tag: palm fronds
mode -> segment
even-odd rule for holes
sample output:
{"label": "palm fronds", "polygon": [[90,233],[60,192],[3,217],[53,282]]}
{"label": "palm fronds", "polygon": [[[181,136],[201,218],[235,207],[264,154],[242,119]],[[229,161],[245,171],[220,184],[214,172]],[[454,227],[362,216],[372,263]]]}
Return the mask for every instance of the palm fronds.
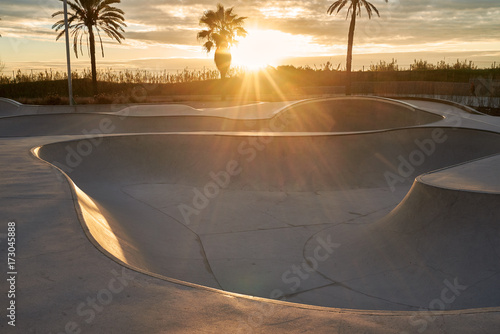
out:
{"label": "palm fronds", "polygon": [[[125,22],[124,13],[121,9],[110,6],[113,4],[120,3],[120,0],[75,0],[74,2],[70,1],[67,2],[71,10],[68,14],[68,24],[71,36],[73,40],[73,49],[77,58],[79,55],[78,49],[82,55],[84,42],[89,48],[90,40],[89,36],[96,30],[99,39],[103,58],[104,56],[104,51],[102,38],[100,33],[103,32],[110,38],[120,43],[125,38],[123,34],[126,26]],[[55,40],[59,40],[65,33],[65,23],[63,18],[55,23],[52,27],[58,34]],[[63,14],[63,11],[58,11],[52,14],[52,18]]]}
{"label": "palm fronds", "polygon": [[217,48],[222,47],[230,48],[238,43],[237,37],[244,37],[247,35],[247,31],[243,27],[244,22],[247,17],[240,17],[234,13],[233,7],[226,9],[219,3],[216,10],[206,10],[200,20],[200,25],[204,26],[207,28],[197,33],[198,40],[208,40],[202,47],[209,53],[213,47]]}

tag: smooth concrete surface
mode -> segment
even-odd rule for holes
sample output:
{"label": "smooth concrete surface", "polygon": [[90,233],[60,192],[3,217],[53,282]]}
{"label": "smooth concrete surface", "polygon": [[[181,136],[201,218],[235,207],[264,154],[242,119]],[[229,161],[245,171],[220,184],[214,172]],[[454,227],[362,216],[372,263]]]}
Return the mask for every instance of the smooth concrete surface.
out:
{"label": "smooth concrete surface", "polygon": [[[296,102],[297,101],[273,102],[248,102],[239,104],[236,102],[228,102],[224,103],[211,101],[202,102],[190,101],[191,106],[182,104],[120,104],[86,104],[69,106],[65,105],[26,105],[10,99],[0,98],[0,118],[18,116],[77,114],[103,114],[119,116],[141,117],[168,116],[214,116],[238,119],[259,119],[268,118],[279,112],[283,108]],[[223,107],[219,106],[224,104],[237,105]],[[214,104],[218,106],[213,107]]]}
{"label": "smooth concrete surface", "polygon": [[[447,168],[444,170],[427,173],[419,177],[427,184],[436,185],[442,188],[461,190],[470,192],[491,193],[500,193],[500,154],[489,157]],[[481,174],[481,178],[476,176]]]}
{"label": "smooth concrete surface", "polygon": [[[16,220],[18,229],[18,331],[24,333],[52,332],[125,333],[222,333],[312,332],[317,333],[496,333],[500,321],[498,288],[499,278],[498,176],[499,130],[493,118],[479,120],[448,110],[427,125],[416,122],[403,128],[357,132],[349,125],[348,132],[316,133],[311,126],[306,131],[253,133],[245,132],[187,132],[121,135],[117,132],[87,134],[63,133],[24,137],[13,130],[1,139],[2,228],[7,231],[7,221]],[[274,130],[281,130],[299,117],[282,117],[278,123],[270,122],[279,112],[255,132],[276,125]],[[29,150],[36,146],[35,154],[61,169],[57,169],[32,156]],[[187,221],[179,206],[194,208]],[[282,299],[277,301],[236,294],[230,292]],[[476,190],[483,184],[490,184],[483,193]],[[12,330],[4,321],[1,329]],[[6,268],[4,256],[0,264]]]}
{"label": "smooth concrete surface", "polygon": [[[319,232],[337,226],[373,223],[394,208],[403,198],[415,177],[423,173],[500,152],[500,138],[498,134],[468,130],[436,128],[416,128],[382,132],[329,136],[295,136],[265,137],[265,142],[252,147],[252,140],[259,137],[243,135],[147,135],[105,138],[80,165],[74,168],[67,166],[68,152],[77,152],[87,141],[63,142],[42,147],[38,153],[41,158],[65,169],[76,186],[93,200],[107,224],[104,230],[100,222],[93,233],[101,245],[125,263],[162,275],[234,292],[269,298],[273,290],[280,289],[290,302],[298,299],[316,305],[314,297],[306,297],[327,286],[334,286],[338,293],[322,299],[321,306],[373,309],[401,310],[424,308],[436,291],[425,293],[420,289],[419,300],[400,298],[394,300],[384,295],[386,288],[414,291],[408,280],[379,282],[371,290],[360,295],[347,281],[362,275],[367,282],[373,278],[366,265],[351,275],[348,269],[354,262],[369,257],[361,251],[366,240],[349,246],[351,258],[342,260],[347,265],[340,278],[325,278],[317,273],[325,264],[313,264],[317,269],[310,274],[286,271],[304,262],[303,248],[306,241]],[[472,291],[468,307],[496,306],[489,302],[483,305],[484,296]],[[390,264],[411,262],[406,253],[396,252],[390,259]],[[417,278],[422,286],[435,286],[436,274]],[[383,268],[384,259],[369,259],[375,268]],[[116,236],[116,245],[108,246],[109,234]],[[333,242],[342,244],[346,237],[337,237],[332,233]],[[399,175],[398,169],[411,169],[409,175]],[[232,163],[235,167],[233,176],[227,166]],[[454,303],[451,308],[463,308],[462,304]],[[500,271],[500,265],[487,270]],[[411,269],[408,277],[416,277]],[[423,237],[415,233],[412,238]],[[435,254],[436,258],[448,254]]]}
{"label": "smooth concrete surface", "polygon": [[[17,106],[17,112],[0,118],[0,132],[5,136],[30,136],[80,134],[88,136],[115,133],[173,132],[206,131],[255,131],[292,132],[351,132],[368,131],[424,125],[442,120],[442,116],[416,109],[410,105],[397,101],[364,97],[355,99],[340,98],[309,101],[262,103],[249,104],[239,107],[196,109],[188,106],[176,105],[145,105],[114,107],[99,106],[96,111],[91,112],[90,106],[79,106],[83,111],[74,108],[75,112],[63,111],[56,113],[51,112],[32,114],[30,110],[32,106]],[[47,106],[39,106],[43,109]]]}

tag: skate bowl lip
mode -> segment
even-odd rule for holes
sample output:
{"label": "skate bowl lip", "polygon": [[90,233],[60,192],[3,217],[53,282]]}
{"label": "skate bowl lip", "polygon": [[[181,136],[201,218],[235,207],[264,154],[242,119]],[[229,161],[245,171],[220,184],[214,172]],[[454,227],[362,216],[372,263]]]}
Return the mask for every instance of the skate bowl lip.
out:
{"label": "skate bowl lip", "polygon": [[[355,95],[351,96],[320,97],[278,102],[258,102],[228,107],[203,108],[199,109],[183,104],[173,103],[157,104],[153,103],[125,105],[117,111],[79,111],[75,108],[98,108],[114,105],[90,105],[70,106],[56,105],[58,106],[35,105],[30,105],[22,104],[14,100],[3,98],[0,101],[16,107],[16,109],[22,109],[23,107],[32,108],[56,107],[57,109],[74,108],[76,111],[68,111],[36,112],[0,115],[0,119],[23,117],[55,116],[76,115],[111,116],[130,118],[176,117],[183,117],[187,118],[196,117],[204,117],[234,120],[268,120],[283,113],[293,108],[320,102],[335,101],[372,101],[389,104],[400,107],[409,111],[432,115],[444,119],[446,116],[414,106],[410,103],[392,98],[379,96],[374,96]],[[283,106],[273,109],[263,115],[259,115],[255,117],[245,118],[240,114],[232,115],[224,115],[216,111],[220,110],[237,109],[259,106],[263,106],[273,103],[282,103]],[[189,112],[178,113],[152,114],[138,112],[130,114],[129,110],[140,109],[147,109],[148,107],[165,108],[172,107],[183,108]]]}
{"label": "skate bowl lip", "polygon": [[322,134],[352,134],[397,129],[414,128],[439,125],[448,121],[449,115],[444,115],[413,106],[409,103],[381,97],[352,96],[350,97],[334,97],[310,99],[300,101],[259,103],[223,108],[196,109],[183,105],[134,105],[113,113],[103,112],[33,113],[12,116],[0,117],[0,131],[3,137],[22,137],[55,136],[77,136],[85,132],[89,136],[96,135],[103,136],[124,134],[158,133],[222,133],[226,134],[243,133],[258,133],[267,132],[275,134],[305,135]]}
{"label": "skate bowl lip", "polygon": [[[398,129],[425,127],[446,123],[449,116],[422,109],[405,102],[381,97],[359,96],[308,99],[299,101],[260,103],[224,108],[196,109],[183,105],[134,105],[112,113],[104,112],[33,113],[21,115],[0,117],[0,128],[4,137],[17,137],[56,136],[67,135],[76,136],[81,134],[83,130],[102,131],[101,135],[155,133],[217,133],[221,132],[229,134],[240,133],[258,133],[267,132],[278,134],[310,135],[315,134],[351,134]],[[109,128],[113,127],[112,133],[102,129],[102,122],[111,123]],[[369,108],[370,103],[375,103],[374,109]],[[174,111],[169,111],[170,106],[175,106]],[[183,107],[192,110],[185,113]],[[20,123],[15,123],[18,118]],[[351,109],[356,113],[350,113]],[[65,125],[67,121],[70,125]]]}
{"label": "skate bowl lip", "polygon": [[[412,311],[396,310],[381,310],[342,308],[331,306],[322,306],[277,300],[228,291],[167,276],[136,267],[121,260],[105,249],[94,237],[90,231],[79,204],[82,192],[70,176],[58,167],[40,157],[39,150],[48,145],[82,140],[81,138],[64,141],[54,141],[41,146],[37,146],[31,150],[34,156],[57,169],[64,175],[71,188],[73,202],[81,225],[88,239],[98,250],[117,263],[135,271],[157,278],[188,287],[199,288],[218,293],[230,297],[241,297],[253,300],[260,300],[300,308],[324,310],[344,310],[347,312],[353,312],[361,314],[407,314]],[[134,134],[111,135],[105,136],[110,138],[123,137],[156,135],[160,136],[179,135],[185,136],[194,135],[202,136],[207,135],[218,136],[259,136],[263,134],[259,133],[239,133],[229,134],[224,132],[214,133],[184,133],[156,133]],[[453,310],[431,311],[436,314],[452,314],[475,313],[484,312],[484,310],[495,310],[500,308],[496,307],[484,307],[476,308],[472,308]],[[335,134],[311,134],[311,136],[348,136],[354,134]],[[417,176],[415,182],[420,182],[421,176],[438,171],[436,170]],[[455,165],[442,168],[443,170],[474,161],[472,160]],[[401,129],[370,131],[371,133],[382,132],[396,131]],[[309,134],[292,134],[291,137],[300,137],[309,136]],[[474,131],[485,132],[498,133],[490,131],[479,130]],[[279,136],[287,136],[287,134],[279,134]],[[473,131],[475,130],[464,128],[465,130]],[[441,128],[432,126],[431,128]],[[480,160],[488,157],[476,159]]]}
{"label": "skate bowl lip", "polygon": [[[34,148],[31,151],[37,158],[59,170],[65,176],[71,187],[73,200],[80,223],[87,237],[95,247],[103,253],[109,258],[121,265],[138,272],[157,278],[185,286],[204,289],[230,297],[244,298],[254,300],[260,300],[272,303],[285,305],[296,308],[314,309],[331,311],[350,312],[360,314],[394,314],[407,315],[409,311],[359,309],[319,306],[271,299],[262,297],[258,297],[224,290],[173,278],[135,267],[122,261],[102,247],[92,235],[86,224],[78,204],[80,195],[78,193],[79,189],[69,175],[59,168],[39,156],[39,151],[46,145],[76,141],[83,139],[84,137],[64,141],[56,140]],[[203,132],[183,132],[149,133],[111,134],[104,137],[122,137],[152,135],[183,135],[188,136],[192,135],[235,136],[261,136],[266,134],[259,132],[247,132],[205,131]],[[289,133],[279,133],[271,132],[272,135],[279,136],[304,137],[311,136],[347,136],[351,135],[393,131],[407,129],[414,129],[415,126],[399,128],[374,130],[355,132],[345,132],[333,133],[321,132],[299,133],[295,132]],[[490,312],[496,312],[500,307],[485,307],[483,308],[474,308],[454,310],[432,311],[433,314],[456,314]],[[428,128],[442,128],[447,126],[433,125],[425,125],[419,127]],[[465,130],[474,130],[484,132],[489,132],[498,134],[498,132],[478,129],[462,128]],[[420,181],[423,175],[429,174],[439,171],[436,170],[417,176],[416,180]],[[456,165],[441,168],[446,169],[455,167]],[[464,164],[471,162],[471,161],[461,163]]]}
{"label": "skate bowl lip", "polygon": [[[44,145],[32,148],[31,152],[36,158],[58,170],[64,177],[70,187],[72,197],[72,201],[81,226],[87,238],[96,249],[111,260],[119,265],[136,272],[148,276],[171,283],[189,288],[198,289],[221,295],[226,297],[256,301],[285,306],[296,309],[314,310],[318,311],[375,316],[385,316],[389,315],[396,316],[405,316],[416,313],[416,311],[398,310],[379,310],[324,306],[300,303],[262,297],[229,291],[170,277],[146,270],[129,264],[119,259],[104,248],[100,244],[94,237],[90,231],[86,223],[79,205],[79,197],[78,192],[81,191],[71,178],[60,168],[48,162],[39,156],[39,151]],[[425,313],[430,312],[434,315],[456,315],[490,313],[500,312],[500,306],[492,307],[475,307],[463,309],[451,310],[426,310],[420,311]]]}
{"label": "skate bowl lip", "polygon": [[487,189],[477,189],[477,187],[472,187],[468,185],[456,186],[457,181],[453,182],[442,180],[434,180],[433,177],[446,172],[452,172],[460,168],[469,166],[493,159],[500,160],[500,153],[490,155],[486,156],[441,168],[424,173],[419,175],[415,178],[415,182],[419,182],[428,186],[446,190],[449,190],[461,192],[473,193],[489,195],[500,195],[500,185],[496,184],[491,185],[491,188]]}

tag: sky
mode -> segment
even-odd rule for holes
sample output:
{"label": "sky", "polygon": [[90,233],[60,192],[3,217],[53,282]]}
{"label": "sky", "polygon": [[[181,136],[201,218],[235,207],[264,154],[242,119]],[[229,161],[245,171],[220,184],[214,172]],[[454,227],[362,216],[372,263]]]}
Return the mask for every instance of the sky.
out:
{"label": "sky", "polygon": [[[395,58],[401,67],[407,67],[416,59],[424,59],[435,63],[440,60],[452,63],[459,59],[473,60],[479,67],[489,67],[494,62],[500,63],[500,0],[388,0],[370,0],[379,10],[381,16],[368,20],[366,13],[357,21],[353,65],[355,69]],[[249,33],[232,51],[234,64],[251,68],[268,65],[320,66],[328,61],[341,68],[344,66],[349,23],[346,19],[345,10],[336,15],[329,16],[326,12],[333,0],[286,0],[274,1],[252,0],[220,1],[227,7],[233,7],[238,15],[247,17],[245,27]],[[105,38],[105,59],[98,53],[97,66],[115,69],[140,68],[151,70],[176,70],[184,68],[196,69],[213,66],[213,54],[208,54],[202,50],[202,42],[197,41],[196,34],[202,28],[198,21],[206,9],[215,9],[216,1],[201,0],[123,0],[116,6],[124,10],[127,25],[125,39],[122,44]],[[52,13],[62,9],[62,2],[57,0],[2,0],[0,11],[0,59],[5,65],[4,72],[20,68],[24,70],[50,68],[65,69],[65,46],[63,38],[57,41],[52,25],[57,19],[51,17]],[[89,57],[86,52],[77,59],[72,52],[72,61],[75,68],[90,67]]]}

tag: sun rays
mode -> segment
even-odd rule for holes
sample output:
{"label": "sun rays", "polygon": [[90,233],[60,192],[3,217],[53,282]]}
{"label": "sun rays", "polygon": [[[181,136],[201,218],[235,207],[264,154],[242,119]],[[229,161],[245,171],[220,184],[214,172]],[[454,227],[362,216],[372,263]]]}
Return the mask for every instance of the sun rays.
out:
{"label": "sun rays", "polygon": [[[258,70],[270,66],[278,66],[287,58],[293,56],[305,56],[315,52],[324,52],[325,50],[313,42],[310,37],[299,35],[295,35],[276,30],[253,28],[248,28],[248,33],[247,37],[241,40],[232,50],[234,65],[242,67],[251,70]],[[307,50],[307,54],[303,51]]]}

